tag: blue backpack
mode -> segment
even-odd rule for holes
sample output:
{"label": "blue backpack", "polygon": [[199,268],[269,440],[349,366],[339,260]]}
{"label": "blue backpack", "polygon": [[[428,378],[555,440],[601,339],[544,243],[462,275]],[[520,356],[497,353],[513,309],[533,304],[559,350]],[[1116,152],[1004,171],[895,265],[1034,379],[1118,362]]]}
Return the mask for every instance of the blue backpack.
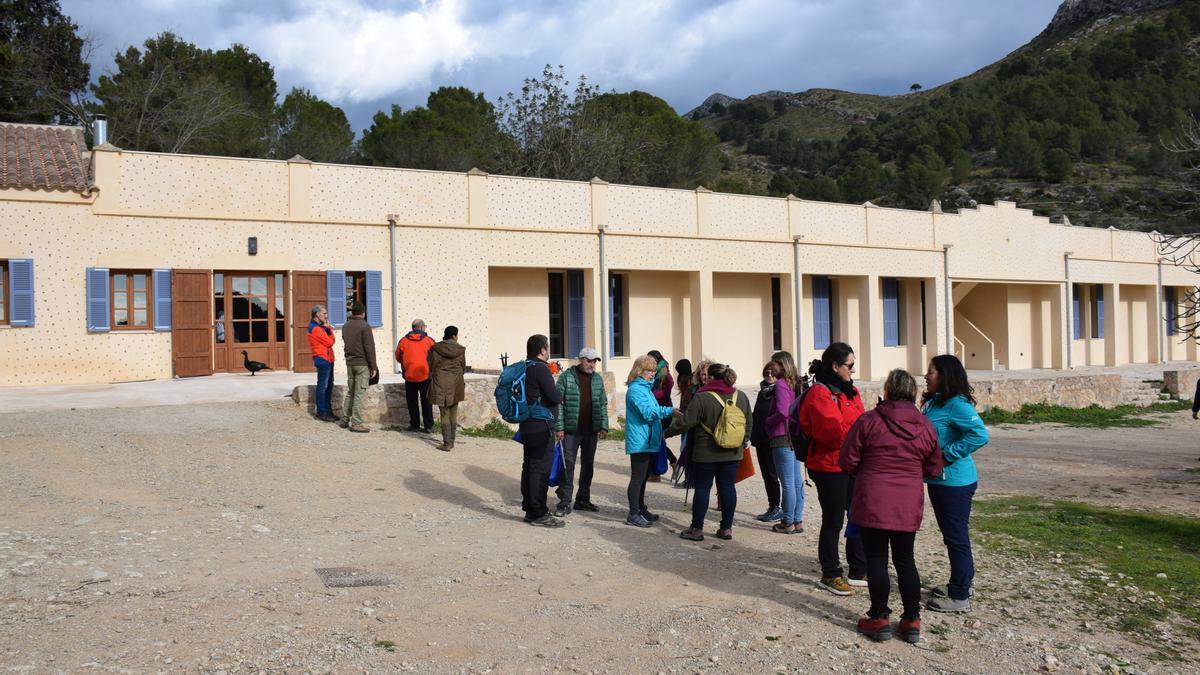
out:
{"label": "blue backpack", "polygon": [[540,419],[548,418],[533,413],[546,409],[538,403],[527,404],[526,385],[526,374],[531,361],[523,360],[503,368],[494,395],[497,409],[503,420],[509,423],[521,423],[533,417]]}

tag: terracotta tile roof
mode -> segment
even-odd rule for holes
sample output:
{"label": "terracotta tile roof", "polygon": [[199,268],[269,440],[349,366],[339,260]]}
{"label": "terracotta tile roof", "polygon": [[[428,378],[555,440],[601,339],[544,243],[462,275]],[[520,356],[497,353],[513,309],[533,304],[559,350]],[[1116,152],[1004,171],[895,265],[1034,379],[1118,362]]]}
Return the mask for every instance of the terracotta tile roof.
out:
{"label": "terracotta tile roof", "polygon": [[0,123],[0,188],[8,188],[88,193],[92,186],[89,155],[81,127]]}

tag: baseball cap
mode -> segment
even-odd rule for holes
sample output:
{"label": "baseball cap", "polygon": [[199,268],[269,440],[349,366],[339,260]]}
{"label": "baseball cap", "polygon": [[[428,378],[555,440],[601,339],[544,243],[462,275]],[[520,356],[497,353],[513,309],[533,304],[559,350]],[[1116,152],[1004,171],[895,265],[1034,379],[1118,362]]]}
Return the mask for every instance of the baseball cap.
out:
{"label": "baseball cap", "polygon": [[579,359],[596,360],[600,359],[600,355],[596,349],[589,347],[585,347],[577,354]]}

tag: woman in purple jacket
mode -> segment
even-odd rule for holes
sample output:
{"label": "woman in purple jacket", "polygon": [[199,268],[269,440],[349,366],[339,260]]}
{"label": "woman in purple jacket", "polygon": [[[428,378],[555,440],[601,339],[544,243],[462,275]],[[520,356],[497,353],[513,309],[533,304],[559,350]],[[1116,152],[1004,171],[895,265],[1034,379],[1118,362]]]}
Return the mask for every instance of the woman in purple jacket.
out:
{"label": "woman in purple jacket", "polygon": [[936,431],[915,405],[917,389],[915,379],[901,368],[890,372],[884,386],[884,400],[873,410],[862,415],[849,430],[840,451],[839,463],[843,470],[856,475],[851,510],[853,522],[858,525],[867,561],[868,583],[871,605],[866,618],[858,620],[857,631],[877,641],[891,639],[890,609],[887,604],[890,588],[888,569],[888,550],[890,546],[904,609],[898,628],[902,638],[911,643],[919,642],[920,631],[920,581],[914,558],[915,533],[919,530],[924,510],[924,478],[935,478],[942,472],[943,460]]}
{"label": "woman in purple jacket", "polygon": [[780,351],[773,354],[769,363],[773,370],[776,380],[772,407],[767,417],[767,435],[780,485],[782,515],[779,523],[772,527],[772,531],[785,534],[797,534],[803,532],[804,480],[801,462],[792,447],[788,426],[788,413],[802,383],[792,356],[788,351]]}

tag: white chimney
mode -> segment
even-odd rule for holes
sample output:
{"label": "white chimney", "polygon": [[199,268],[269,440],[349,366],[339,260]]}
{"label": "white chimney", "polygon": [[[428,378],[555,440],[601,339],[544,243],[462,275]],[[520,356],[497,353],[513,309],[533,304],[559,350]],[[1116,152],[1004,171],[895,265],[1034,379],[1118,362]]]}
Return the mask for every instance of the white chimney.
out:
{"label": "white chimney", "polygon": [[97,116],[93,121],[92,127],[93,135],[93,147],[105,144],[107,143],[107,120],[102,116]]}

